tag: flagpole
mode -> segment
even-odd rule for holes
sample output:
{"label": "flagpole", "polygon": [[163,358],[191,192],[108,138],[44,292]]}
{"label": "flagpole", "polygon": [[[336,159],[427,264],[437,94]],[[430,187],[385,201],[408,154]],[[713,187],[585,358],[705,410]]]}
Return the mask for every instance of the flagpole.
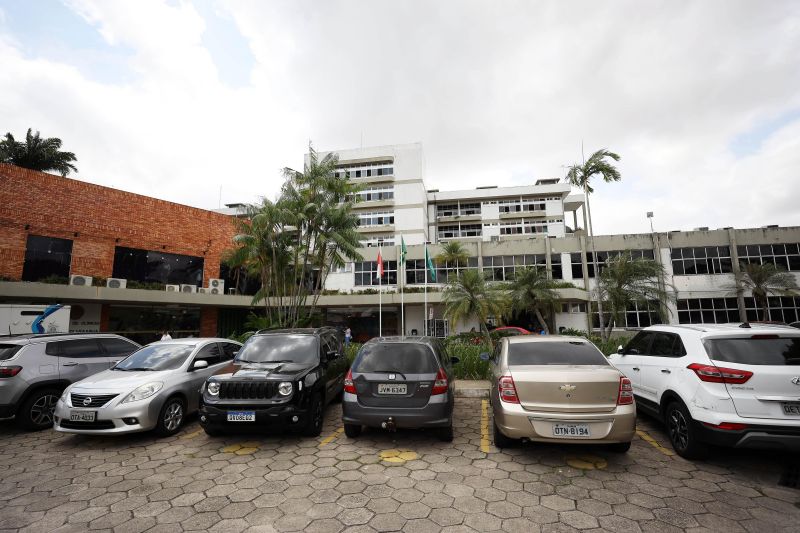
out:
{"label": "flagpole", "polygon": [[425,281],[424,286],[424,302],[423,331],[423,335],[427,337],[427,319],[428,315],[427,306],[427,283],[428,285],[427,279],[428,275],[427,258],[427,247],[426,250],[426,263],[424,267],[424,277]]}
{"label": "flagpole", "polygon": [[378,256],[379,260],[378,270],[379,276],[379,337],[382,337],[382,276],[383,272],[382,259],[382,253],[379,247],[379,252]]}
{"label": "flagpole", "polygon": [[401,303],[401,336],[405,336],[404,311],[404,295],[405,273],[405,262],[404,257],[402,254],[402,250],[401,248],[400,261],[399,269],[400,279],[398,279],[398,284],[400,285]]}

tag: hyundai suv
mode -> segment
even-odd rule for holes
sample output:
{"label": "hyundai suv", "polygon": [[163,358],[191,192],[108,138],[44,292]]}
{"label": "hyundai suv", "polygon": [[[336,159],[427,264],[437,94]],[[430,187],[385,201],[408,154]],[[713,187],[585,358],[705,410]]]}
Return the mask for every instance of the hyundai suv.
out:
{"label": "hyundai suv", "polygon": [[786,326],[742,324],[710,324],[673,326],[661,325],[645,328],[609,359],[631,380],[638,407],[664,421],[667,426],[669,438],[676,452],[686,458],[700,458],[707,454],[709,444],[745,448],[766,448],[800,451],[800,330]]}
{"label": "hyundai suv", "polygon": [[332,400],[341,398],[347,362],[342,349],[342,338],[334,328],[262,330],[247,340],[230,364],[208,379],[201,390],[200,409],[200,424],[210,436],[234,429],[249,431],[272,431],[284,429],[295,429],[308,436],[318,436],[321,432],[324,406]]}
{"label": "hyundai suv", "polygon": [[53,411],[63,391],[68,385],[97,373],[108,369],[141,346],[121,336],[110,334],[39,334],[0,337],[0,418],[15,417],[17,424],[26,429],[33,430],[45,429],[53,426]]}

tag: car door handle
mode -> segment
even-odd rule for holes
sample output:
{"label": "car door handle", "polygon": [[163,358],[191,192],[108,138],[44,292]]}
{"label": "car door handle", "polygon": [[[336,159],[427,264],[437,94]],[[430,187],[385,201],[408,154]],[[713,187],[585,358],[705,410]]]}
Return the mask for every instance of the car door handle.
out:
{"label": "car door handle", "polygon": [[66,362],[68,363],[65,363],[61,366],[69,367],[76,366],[80,363],[76,362]]}
{"label": "car door handle", "polygon": [[663,369],[662,368],[661,373],[670,374],[671,372],[671,371],[667,369]]}
{"label": "car door handle", "polygon": [[632,370],[636,371],[640,371],[641,370],[637,367],[632,367]]}

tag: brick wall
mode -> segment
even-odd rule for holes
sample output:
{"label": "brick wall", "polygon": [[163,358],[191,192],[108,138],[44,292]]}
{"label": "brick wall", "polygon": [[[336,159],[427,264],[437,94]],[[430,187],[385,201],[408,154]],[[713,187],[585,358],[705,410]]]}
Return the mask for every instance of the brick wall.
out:
{"label": "brick wall", "polygon": [[230,247],[234,229],[231,218],[221,214],[54,175],[25,169],[0,163],[0,276],[18,280],[22,274],[27,234],[73,239],[73,249],[71,273],[110,278],[112,274],[115,246],[120,246],[204,257],[204,286],[212,278],[218,277],[221,254]]}
{"label": "brick wall", "polygon": [[201,309],[200,322],[200,337],[216,337],[218,334],[218,308],[205,307]]}

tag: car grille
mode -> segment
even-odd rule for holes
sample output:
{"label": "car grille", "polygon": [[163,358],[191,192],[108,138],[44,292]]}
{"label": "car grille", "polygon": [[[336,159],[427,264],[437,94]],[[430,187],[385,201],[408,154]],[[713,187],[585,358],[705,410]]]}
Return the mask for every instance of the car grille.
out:
{"label": "car grille", "polygon": [[[71,398],[72,406],[77,407],[102,407],[113,399],[119,395],[117,394],[83,394],[71,393]],[[87,398],[90,399],[90,403],[85,403]]]}
{"label": "car grille", "polygon": [[107,420],[99,420],[92,422],[79,422],[63,419],[60,423],[61,427],[66,429],[85,430],[95,430],[112,429],[115,427],[113,421]]}
{"label": "car grille", "polygon": [[277,383],[271,382],[260,382],[220,382],[219,399],[268,399],[274,397],[277,391]]}

